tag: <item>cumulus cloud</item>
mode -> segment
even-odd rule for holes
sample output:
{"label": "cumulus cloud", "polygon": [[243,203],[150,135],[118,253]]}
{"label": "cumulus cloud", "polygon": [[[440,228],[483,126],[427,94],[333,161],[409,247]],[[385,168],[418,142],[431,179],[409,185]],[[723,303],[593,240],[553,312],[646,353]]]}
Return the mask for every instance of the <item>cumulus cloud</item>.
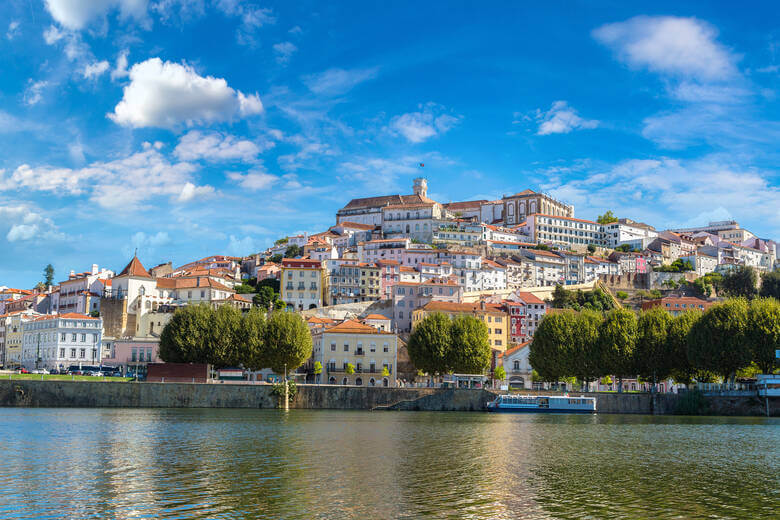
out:
{"label": "cumulus cloud", "polygon": [[11,40],[16,37],[19,33],[20,22],[16,20],[12,20],[9,24],[6,34],[6,39]]}
{"label": "cumulus cloud", "polygon": [[252,191],[258,191],[268,189],[277,182],[279,178],[264,171],[264,169],[258,167],[253,169],[246,173],[234,172],[230,172],[226,175],[229,179],[237,183],[242,188]]}
{"label": "cumulus cloud", "polygon": [[253,238],[248,236],[241,238],[231,235],[230,236],[227,248],[228,254],[235,256],[244,256],[256,252],[258,249]]}
{"label": "cumulus cloud", "polygon": [[320,73],[304,76],[302,80],[309,90],[316,94],[326,96],[335,96],[344,94],[359,84],[372,79],[376,77],[379,69],[375,67],[366,69],[354,69],[348,70],[337,68],[333,68]]}
{"label": "cumulus cloud", "polygon": [[106,72],[107,72],[110,67],[108,61],[101,61],[97,62],[94,62],[86,66],[83,71],[83,77],[86,79],[94,79],[99,77]]}
{"label": "cumulus cloud", "polygon": [[736,74],[735,57],[724,47],[716,41],[717,31],[709,24],[695,18],[686,18],[667,16],[638,16],[625,21],[603,25],[592,32],[594,38],[614,51],[620,60],[635,68],[645,68],[655,72],[673,76],[690,77],[708,81],[727,78]]}
{"label": "cumulus cloud", "polygon": [[24,204],[16,204],[8,206],[0,206],[0,230],[8,226],[8,230],[5,236],[8,242],[47,241],[53,241],[65,239],[65,235],[58,230],[57,227],[51,219],[42,215],[30,207]]}
{"label": "cumulus cloud", "polygon": [[38,104],[43,98],[43,90],[49,86],[49,82],[44,80],[36,81],[29,79],[28,86],[24,94],[24,103],[30,106]]}
{"label": "cumulus cloud", "polygon": [[208,185],[199,186],[194,183],[193,174],[196,170],[196,166],[187,162],[171,162],[159,152],[159,147],[149,143],[144,150],[116,160],[94,162],[83,168],[56,168],[45,166],[35,167],[25,164],[19,166],[10,176],[0,175],[0,190],[23,189],[49,192],[59,195],[79,195],[88,194],[90,199],[102,207],[117,211],[132,210],[154,197],[167,196],[173,202],[186,202],[214,194],[214,188]]}
{"label": "cumulus cloud", "polygon": [[254,160],[261,151],[260,147],[252,141],[239,139],[231,135],[224,135],[218,132],[206,133],[196,130],[192,130],[183,136],[173,152],[179,159],[188,161],[204,159],[211,161],[221,161],[240,160],[249,162]]}
{"label": "cumulus cloud", "polygon": [[45,0],[46,7],[54,20],[64,27],[73,30],[81,30],[94,20],[105,17],[109,12],[117,10],[123,19],[133,18],[139,21],[145,20],[146,16],[148,0]]}
{"label": "cumulus cloud", "polygon": [[130,74],[127,69],[128,65],[128,57],[129,51],[125,49],[126,50],[121,51],[117,58],[116,63],[114,68],[111,72],[111,79],[114,80],[126,77]]}
{"label": "cumulus cloud", "polygon": [[701,224],[712,213],[732,215],[749,229],[778,229],[780,225],[780,189],[773,181],[770,173],[743,165],[724,155],[713,155],[693,160],[682,160],[665,157],[650,159],[633,159],[602,167],[591,165],[587,168],[590,173],[583,177],[566,181],[552,182],[542,187],[556,197],[576,205],[578,214],[593,217],[605,208],[611,208],[618,214],[634,219],[640,219],[660,227],[680,227],[699,219],[695,224]]}
{"label": "cumulus cloud", "polygon": [[555,101],[549,110],[545,112],[537,111],[537,120],[539,124],[537,135],[546,135],[558,133],[567,133],[577,129],[589,129],[596,128],[600,122],[593,120],[587,120],[580,117],[574,109],[569,106],[566,101]]}
{"label": "cumulus cloud", "polygon": [[230,87],[224,79],[200,75],[189,65],[163,61],[158,58],[152,58],[136,64],[129,71],[130,84],[124,88],[123,97],[108,117],[120,125],[137,128],[144,127],[159,127],[173,129],[182,125],[205,124],[258,114],[264,109],[257,94],[247,95]]}
{"label": "cumulus cloud", "polygon": [[443,107],[433,103],[429,103],[421,107],[421,111],[408,113],[393,117],[390,122],[389,128],[392,132],[400,134],[412,143],[420,143],[425,141],[432,137],[442,135],[448,131],[458,123],[459,117],[443,113]]}
{"label": "cumulus cloud", "polygon": [[240,21],[236,34],[236,39],[239,44],[253,46],[257,43],[255,36],[256,31],[260,28],[266,25],[274,24],[276,20],[271,9],[267,8],[263,8],[238,0],[216,0],[213,5],[227,16],[238,17]]}
{"label": "cumulus cloud", "polygon": [[297,47],[292,43],[288,41],[284,41],[273,45],[273,49],[276,56],[277,63],[284,64],[288,63],[293,54],[297,51]]}
{"label": "cumulus cloud", "polygon": [[159,231],[154,234],[150,234],[140,231],[134,234],[131,238],[131,242],[134,248],[150,251],[157,247],[168,245],[171,241],[169,234],[163,231]]}

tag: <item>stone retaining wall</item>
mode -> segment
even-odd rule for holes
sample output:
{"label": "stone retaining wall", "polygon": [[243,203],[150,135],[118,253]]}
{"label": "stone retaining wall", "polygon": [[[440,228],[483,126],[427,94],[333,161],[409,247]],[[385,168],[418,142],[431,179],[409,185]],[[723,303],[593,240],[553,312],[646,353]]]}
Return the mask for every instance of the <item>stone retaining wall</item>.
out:
{"label": "stone retaining wall", "polygon": [[[148,383],[72,381],[0,380],[0,407],[131,407],[154,408],[168,407],[203,408],[277,408],[279,399],[272,393],[272,386],[244,384]],[[496,394],[486,390],[411,388],[376,388],[320,385],[299,385],[297,394],[290,404],[291,408],[318,409],[465,411],[481,411]],[[679,396],[675,394],[613,393],[586,393],[570,392],[571,396],[582,395],[597,397],[597,412],[611,414],[674,414]],[[754,397],[707,397],[708,413],[720,415],[764,415],[764,402]],[[770,402],[770,413],[774,416],[780,415],[780,399],[773,398]]]}

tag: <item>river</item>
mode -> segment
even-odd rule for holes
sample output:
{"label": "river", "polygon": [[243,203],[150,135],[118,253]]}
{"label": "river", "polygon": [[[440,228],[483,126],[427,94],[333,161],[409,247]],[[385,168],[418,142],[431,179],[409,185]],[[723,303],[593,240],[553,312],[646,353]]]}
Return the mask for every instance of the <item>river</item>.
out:
{"label": "river", "polygon": [[778,518],[780,499],[780,423],[779,419],[601,415],[587,416],[423,412],[295,411],[207,409],[0,409],[0,458],[0,518],[356,518],[468,518],[472,519],[621,518]]}

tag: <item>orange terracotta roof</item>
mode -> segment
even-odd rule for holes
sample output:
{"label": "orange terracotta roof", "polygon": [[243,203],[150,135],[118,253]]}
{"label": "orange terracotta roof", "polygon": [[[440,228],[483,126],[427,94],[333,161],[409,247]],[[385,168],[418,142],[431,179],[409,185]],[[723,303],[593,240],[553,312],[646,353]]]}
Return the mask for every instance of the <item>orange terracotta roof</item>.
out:
{"label": "orange terracotta roof", "polygon": [[443,205],[448,209],[455,210],[473,208],[475,207],[478,208],[484,203],[489,202],[486,200],[476,200],[474,201],[452,202]]}
{"label": "orange terracotta roof", "polygon": [[379,314],[370,314],[366,316],[362,319],[379,320],[389,320],[391,319],[387,317]]}
{"label": "orange terracotta roof", "polygon": [[136,277],[149,278],[153,278],[144,267],[141,263],[139,259],[135,255],[128,264],[120,273],[117,277],[129,276]]}
{"label": "orange terracotta roof", "polygon": [[468,313],[477,313],[484,312],[494,314],[504,314],[504,312],[487,304],[483,310],[480,303],[458,303],[433,300],[422,307],[422,310],[436,312],[436,311],[445,312]]}
{"label": "orange terracotta roof", "polygon": [[351,319],[343,322],[332,327],[325,329],[325,333],[337,333],[342,334],[346,333],[351,334],[378,334],[382,333],[374,327],[365,324],[353,319]]}
{"label": "orange terracotta roof", "polygon": [[516,194],[504,197],[503,198],[521,197],[522,196],[536,195],[537,193],[532,190],[528,189],[527,189],[517,193]]}
{"label": "orange terracotta roof", "polygon": [[388,259],[386,260],[377,260],[376,264],[381,265],[400,265],[399,261],[393,260]]}
{"label": "orange terracotta roof", "polygon": [[157,278],[157,287],[164,289],[178,289],[201,288],[210,288],[230,292],[234,292],[234,290],[208,277],[187,277],[165,278]]}
{"label": "orange terracotta roof", "polygon": [[519,291],[515,293],[524,303],[529,304],[545,304],[544,300],[541,299],[529,292]]}
{"label": "orange terracotta roof", "polygon": [[48,315],[37,318],[31,321],[40,321],[59,318],[66,319],[91,320],[97,320],[100,318],[93,317],[86,315],[78,313],[63,313],[65,314],[53,315]]}
{"label": "orange terracotta roof", "polygon": [[502,358],[511,355],[520,350],[531,343],[528,340],[527,342],[521,343],[503,352],[498,354],[498,358]]}
{"label": "orange terracotta roof", "polygon": [[372,225],[357,223],[349,221],[343,221],[337,225],[340,226],[353,229],[372,230],[376,228],[376,226]]}

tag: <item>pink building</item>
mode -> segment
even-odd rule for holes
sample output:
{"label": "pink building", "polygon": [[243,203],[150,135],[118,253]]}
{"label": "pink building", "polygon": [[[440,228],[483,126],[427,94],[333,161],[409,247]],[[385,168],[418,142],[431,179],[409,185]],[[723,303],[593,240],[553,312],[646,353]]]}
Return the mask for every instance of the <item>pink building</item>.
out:
{"label": "pink building", "polygon": [[376,262],[376,264],[380,269],[380,289],[381,299],[391,299],[393,294],[392,290],[393,286],[399,282],[400,272],[400,265],[398,261],[394,260],[381,260]]}
{"label": "pink building", "polygon": [[109,340],[104,345],[104,355],[102,361],[102,365],[121,367],[123,374],[146,374],[146,368],[148,363],[159,363],[163,362],[159,357],[159,341],[155,339],[150,338],[148,339],[141,339]]}

